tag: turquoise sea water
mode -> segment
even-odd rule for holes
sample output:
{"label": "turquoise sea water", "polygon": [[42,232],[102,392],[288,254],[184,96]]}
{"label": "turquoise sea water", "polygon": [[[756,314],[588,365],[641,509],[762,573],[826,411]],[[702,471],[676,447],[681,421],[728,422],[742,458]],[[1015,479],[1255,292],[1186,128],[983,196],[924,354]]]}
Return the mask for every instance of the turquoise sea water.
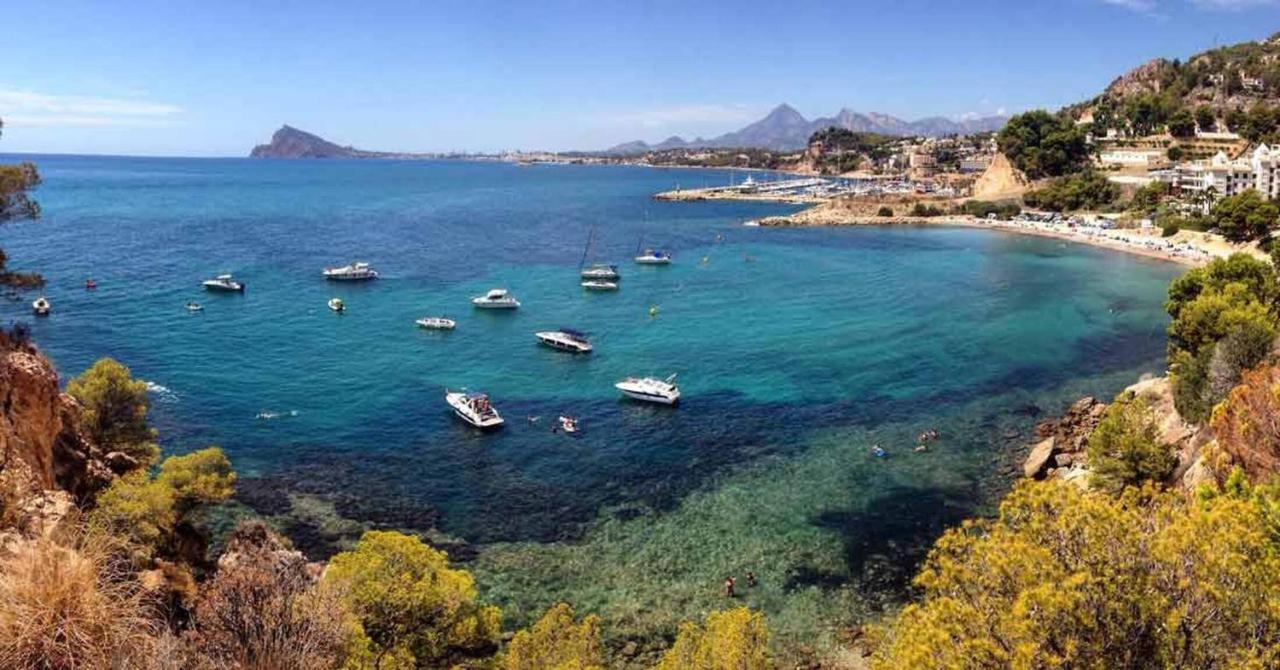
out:
{"label": "turquoise sea water", "polygon": [[[458,557],[482,556],[481,571],[516,551],[528,561],[569,561],[537,547],[588,547],[622,543],[735,487],[757,487],[752,503],[777,511],[799,492],[858,486],[863,501],[912,485],[891,503],[891,519],[803,501],[803,513],[736,530],[764,552],[780,535],[813,533],[839,544],[820,560],[828,574],[796,582],[821,589],[854,579],[880,539],[928,542],[937,531],[943,474],[948,509],[969,511],[989,501],[990,464],[1042,413],[1056,411],[1082,392],[1110,395],[1140,374],[1163,370],[1163,294],[1176,266],[1053,240],[962,228],[759,229],[741,226],[742,220],[791,211],[783,206],[737,203],[663,203],[648,198],[657,190],[729,181],[728,173],[610,167],[518,166],[459,162],[333,162],[41,157],[43,220],[0,229],[12,266],[45,273],[54,316],[32,322],[28,302],[0,301],[0,319],[31,321],[36,339],[68,378],[102,355],[115,356],[157,387],[153,413],[167,451],[222,444],[242,474],[240,500],[281,520],[313,554],[334,550],[365,524],[427,530],[449,537]],[[497,434],[480,435],[453,419],[442,400],[445,387],[488,391],[510,424]],[[685,400],[676,410],[621,402],[611,384],[627,375],[679,375]],[[578,286],[577,268],[590,227],[599,229],[598,260],[620,263],[624,278],[617,294],[588,294]],[[591,332],[595,354],[578,358],[537,346],[532,331],[563,326]],[[570,578],[549,569],[542,583],[495,586],[494,597],[535,606]],[[384,279],[359,286],[325,283],[319,270],[354,260],[375,263]],[[514,314],[475,311],[468,299],[492,287],[508,287],[525,305]],[[686,580],[694,590],[722,568],[709,553],[710,566],[671,566],[650,579]],[[676,254],[671,268],[638,267],[629,262],[641,237]],[[203,294],[201,279],[232,271],[249,286],[243,296]],[[910,436],[930,426],[947,427],[933,453],[911,461]],[[423,315],[448,315],[459,322],[452,333],[420,331],[412,322]],[[562,412],[579,416],[585,429],[574,437],[549,432],[549,422]],[[346,300],[349,313],[337,316],[324,307],[332,295]],[[865,457],[871,440],[884,442],[890,459]],[[580,594],[601,610],[611,606],[610,596]],[[603,549],[588,560],[606,571],[610,555]],[[785,608],[795,591],[779,591],[772,607]],[[206,305],[203,314],[184,311],[190,298]],[[100,284],[92,293],[80,288],[88,276]]]}

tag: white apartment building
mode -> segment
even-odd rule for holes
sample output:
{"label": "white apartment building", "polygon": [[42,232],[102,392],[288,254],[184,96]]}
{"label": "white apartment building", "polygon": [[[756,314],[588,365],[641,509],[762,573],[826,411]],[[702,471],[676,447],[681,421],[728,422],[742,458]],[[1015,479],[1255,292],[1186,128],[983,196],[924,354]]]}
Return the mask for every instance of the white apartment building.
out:
{"label": "white apartment building", "polygon": [[1255,189],[1263,196],[1272,199],[1280,197],[1280,149],[1274,150],[1262,143],[1246,157],[1234,160],[1230,159],[1221,151],[1208,161],[1199,161],[1179,165],[1176,169],[1176,185],[1183,190],[1194,192],[1212,191],[1218,197],[1235,195],[1249,189]]}

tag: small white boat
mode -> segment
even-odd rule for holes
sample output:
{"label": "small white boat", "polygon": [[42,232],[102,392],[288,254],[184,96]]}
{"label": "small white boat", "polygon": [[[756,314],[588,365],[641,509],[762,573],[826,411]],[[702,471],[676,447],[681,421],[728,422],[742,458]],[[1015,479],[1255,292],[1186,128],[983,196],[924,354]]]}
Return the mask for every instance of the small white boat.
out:
{"label": "small white boat", "polygon": [[559,330],[536,332],[535,335],[540,342],[555,349],[576,353],[590,353],[593,348],[585,333],[570,328],[563,328]]}
{"label": "small white boat", "polygon": [[325,279],[337,281],[360,281],[377,279],[380,274],[367,263],[363,262],[357,262],[345,266],[325,268],[322,273]]}
{"label": "small white boat", "polygon": [[36,316],[46,316],[52,311],[51,303],[46,296],[42,296],[33,301],[32,306],[33,311]]}
{"label": "small white boat", "polygon": [[676,375],[674,374],[664,380],[650,377],[640,378],[628,378],[614,385],[627,397],[638,400],[668,405],[674,405],[678,403],[681,393],[675,382]]}
{"label": "small white boat", "polygon": [[602,280],[613,281],[621,278],[616,266],[607,264],[594,264],[582,268],[580,271],[580,278],[590,280]]}
{"label": "small white boat", "polygon": [[581,285],[584,289],[596,291],[613,291],[618,290],[619,286],[616,282],[604,280],[590,279],[581,282]]}
{"label": "small white boat", "polygon": [[246,289],[244,284],[234,280],[232,274],[223,274],[211,279],[202,282],[202,286],[207,290],[217,292],[242,292]]}
{"label": "small white boat", "polygon": [[561,429],[566,433],[575,433],[579,430],[578,426],[578,422],[576,418],[567,416],[560,416],[558,419]]}
{"label": "small white boat", "polygon": [[520,307],[520,302],[510,295],[506,289],[492,289],[484,295],[476,297],[472,299],[472,303],[476,308],[493,309],[512,309]]}
{"label": "small white boat", "polygon": [[742,225],[748,227],[759,227],[760,224],[759,220],[748,220],[744,221]]}
{"label": "small white boat", "polygon": [[445,400],[453,408],[455,415],[467,423],[477,428],[484,429],[489,429],[501,426],[504,422],[497,410],[493,407],[487,394],[480,393],[450,392],[446,391]]}
{"label": "small white boat", "polygon": [[442,317],[425,317],[414,321],[418,326],[425,329],[440,330],[453,330],[456,326],[456,321]]}
{"label": "small white boat", "polygon": [[638,255],[634,259],[637,264],[652,265],[667,265],[672,262],[672,258],[670,254],[664,251],[656,249],[647,249]]}
{"label": "small white boat", "polygon": [[199,312],[204,310],[203,306],[198,303],[194,302],[187,302],[186,307],[187,311],[192,312]]}
{"label": "small white boat", "polygon": [[327,302],[328,308],[336,312],[341,313],[345,311],[345,302],[340,298],[334,297]]}

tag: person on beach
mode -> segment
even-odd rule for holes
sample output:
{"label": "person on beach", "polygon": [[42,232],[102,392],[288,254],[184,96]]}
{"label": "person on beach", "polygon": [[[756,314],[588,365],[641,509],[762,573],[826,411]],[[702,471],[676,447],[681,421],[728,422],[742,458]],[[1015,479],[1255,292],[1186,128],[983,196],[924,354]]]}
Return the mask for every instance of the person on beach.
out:
{"label": "person on beach", "polygon": [[735,579],[731,575],[725,578],[724,586],[726,598],[735,598]]}

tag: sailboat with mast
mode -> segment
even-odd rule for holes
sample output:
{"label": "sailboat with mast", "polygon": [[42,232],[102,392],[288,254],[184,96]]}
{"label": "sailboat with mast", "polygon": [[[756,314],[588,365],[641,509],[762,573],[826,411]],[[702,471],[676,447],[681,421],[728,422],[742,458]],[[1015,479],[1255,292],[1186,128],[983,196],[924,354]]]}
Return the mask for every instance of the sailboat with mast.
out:
{"label": "sailboat with mast", "polygon": [[651,248],[645,248],[641,251],[643,243],[643,234],[638,241],[636,253],[634,260],[637,264],[648,265],[668,265],[673,261],[670,253],[661,249]]}
{"label": "sailboat with mast", "polygon": [[592,227],[589,232],[588,240],[586,244],[579,268],[584,287],[589,283],[615,283],[621,278],[615,265],[593,262],[589,266],[587,262],[592,256],[596,234],[596,228]]}

